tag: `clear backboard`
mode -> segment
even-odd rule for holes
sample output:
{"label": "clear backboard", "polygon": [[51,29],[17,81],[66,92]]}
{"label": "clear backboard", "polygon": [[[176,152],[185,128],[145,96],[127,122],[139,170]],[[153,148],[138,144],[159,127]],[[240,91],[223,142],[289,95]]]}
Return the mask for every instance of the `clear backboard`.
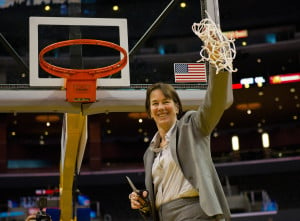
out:
{"label": "clear backboard", "polygon": [[[48,87],[51,86],[61,87],[64,83],[64,79],[55,77],[46,73],[39,66],[39,54],[42,49],[47,46],[62,41],[69,40],[72,34],[74,35],[72,39],[92,39],[106,41],[119,45],[128,52],[128,44],[127,21],[126,19],[92,18],[58,17],[30,17],[30,65],[30,86]],[[120,60],[122,55],[117,51],[101,47],[95,45],[89,46],[77,45],[72,52],[73,46],[55,49],[49,56],[51,60],[56,66],[65,67],[73,69],[88,69],[104,67],[113,64]],[[129,60],[126,66],[122,69],[120,74],[104,78],[98,79],[98,84],[104,86],[117,86],[121,87],[130,85],[129,70]],[[74,64],[72,68],[72,63]]]}

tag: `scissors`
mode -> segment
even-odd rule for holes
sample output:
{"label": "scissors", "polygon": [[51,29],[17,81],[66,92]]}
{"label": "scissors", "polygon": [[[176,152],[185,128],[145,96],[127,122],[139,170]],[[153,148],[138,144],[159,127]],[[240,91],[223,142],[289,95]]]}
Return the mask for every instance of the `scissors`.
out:
{"label": "scissors", "polygon": [[147,214],[148,213],[150,209],[148,200],[146,199],[148,198],[143,196],[143,192],[146,191],[147,193],[147,197],[149,193],[147,190],[140,190],[136,188],[136,187],[128,176],[126,176],[127,180],[133,191],[137,193],[140,197],[144,199],[144,203],[143,201],[142,206],[139,210],[145,214]]}
{"label": "scissors", "polygon": [[137,189],[133,182],[132,181],[127,175],[126,178],[133,191],[135,192],[140,196],[144,198],[143,196],[143,192],[146,191],[147,191],[147,195],[148,195],[148,191],[146,190],[141,190]]}

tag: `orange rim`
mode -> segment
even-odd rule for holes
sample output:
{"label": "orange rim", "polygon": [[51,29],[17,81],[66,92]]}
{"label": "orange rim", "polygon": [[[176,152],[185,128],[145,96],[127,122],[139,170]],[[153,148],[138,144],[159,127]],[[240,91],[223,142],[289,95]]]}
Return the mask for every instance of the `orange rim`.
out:
{"label": "orange rim", "polygon": [[[127,63],[128,58],[127,57],[127,53],[125,49],[118,45],[110,42],[100,40],[90,39],[75,39],[71,40],[68,40],[55,43],[47,46],[39,52],[39,60],[41,68],[45,71],[53,75],[60,77],[69,78],[75,74],[87,74],[93,76],[93,78],[100,78],[112,75],[122,70]],[[119,61],[111,65],[99,68],[87,69],[74,69],[59,67],[51,64],[44,60],[44,56],[47,52],[51,51],[57,48],[74,45],[83,45],[81,44],[90,45],[98,45],[108,47],[117,50],[123,54],[123,58]]]}

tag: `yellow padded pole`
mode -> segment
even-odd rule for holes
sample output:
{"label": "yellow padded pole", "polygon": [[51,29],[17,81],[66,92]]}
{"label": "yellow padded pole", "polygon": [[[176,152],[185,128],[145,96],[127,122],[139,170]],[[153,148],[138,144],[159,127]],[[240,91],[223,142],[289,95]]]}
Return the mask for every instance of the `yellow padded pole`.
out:
{"label": "yellow padded pole", "polygon": [[82,135],[85,134],[87,129],[86,124],[87,116],[83,116],[80,112],[80,114],[66,113],[65,116],[63,129],[62,134],[62,148],[60,170],[60,205],[61,215],[60,220],[65,221],[70,221],[74,219],[73,206],[73,184],[76,168],[79,149],[82,144]]}

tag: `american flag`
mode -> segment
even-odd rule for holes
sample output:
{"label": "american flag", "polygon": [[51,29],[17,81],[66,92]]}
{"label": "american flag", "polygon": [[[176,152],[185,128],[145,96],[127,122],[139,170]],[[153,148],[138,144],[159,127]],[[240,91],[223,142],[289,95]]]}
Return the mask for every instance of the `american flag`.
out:
{"label": "american flag", "polygon": [[175,63],[174,66],[175,82],[178,83],[187,83],[191,82],[202,83],[206,83],[207,81],[206,72],[206,68],[205,63]]}

